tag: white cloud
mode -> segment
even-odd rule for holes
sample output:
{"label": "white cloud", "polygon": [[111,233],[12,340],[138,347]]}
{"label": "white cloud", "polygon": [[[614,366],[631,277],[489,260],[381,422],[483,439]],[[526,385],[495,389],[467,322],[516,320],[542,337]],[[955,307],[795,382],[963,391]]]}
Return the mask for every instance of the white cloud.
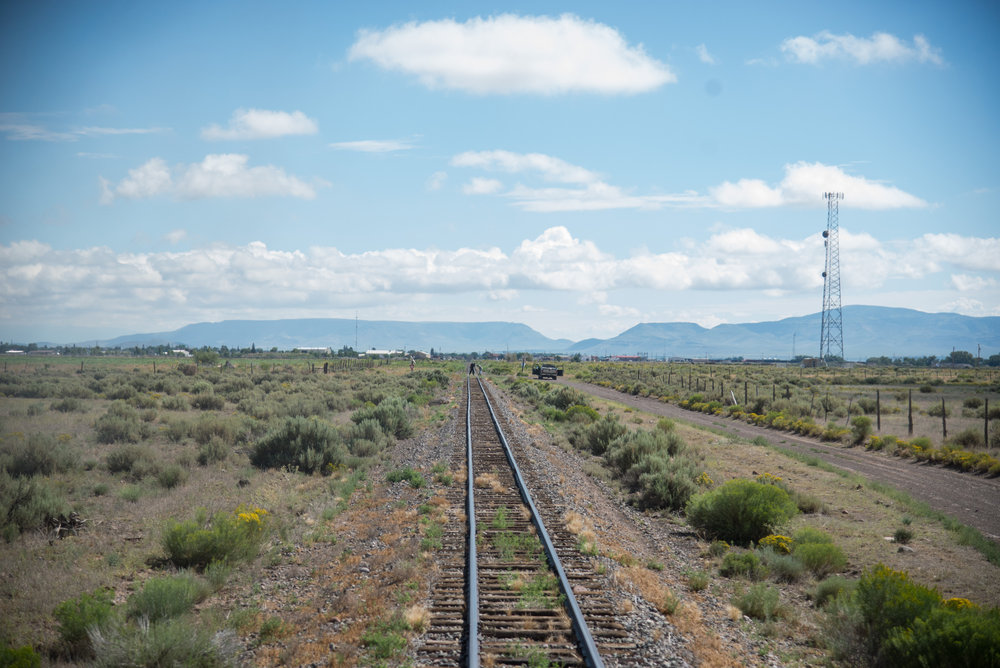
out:
{"label": "white cloud", "polygon": [[433,191],[440,190],[444,185],[448,177],[447,173],[443,171],[435,171],[430,177],[427,182],[427,189]]}
{"label": "white cloud", "polygon": [[696,51],[700,61],[706,64],[715,64],[716,60],[708,50],[705,44],[700,44],[696,47]]}
{"label": "white cloud", "polygon": [[781,45],[781,49],[789,60],[801,63],[816,64],[824,60],[848,60],[860,65],[865,65],[883,62],[888,63],[899,63],[911,61],[928,62],[938,65],[944,64],[939,49],[932,47],[924,35],[916,35],[911,45],[893,35],[882,32],[874,33],[870,38],[856,37],[850,34],[836,35],[828,31],[823,31],[812,37],[798,36],[784,40]]}
{"label": "white cloud", "polygon": [[474,177],[468,183],[464,185],[462,189],[465,194],[492,194],[498,192],[503,188],[503,184],[498,180],[478,177]]}
{"label": "white cloud", "polygon": [[101,177],[101,202],[108,205],[116,198],[140,199],[162,195],[169,195],[179,199],[195,199],[211,197],[238,197],[287,196],[309,199],[315,198],[315,187],[285,173],[283,169],[271,165],[248,167],[248,156],[240,154],[210,154],[201,162],[169,168],[161,158],[153,158],[140,167],[130,170],[128,176],[115,185]]}
{"label": "white cloud", "polygon": [[[57,316],[69,327],[110,321],[147,331],[158,327],[148,319],[150,313],[167,313],[185,323],[239,317],[299,317],[368,305],[397,305],[418,319],[412,303],[449,295],[468,303],[487,301],[520,309],[528,298],[532,304],[576,305],[611,318],[638,317],[622,294],[638,290],[656,291],[662,299],[688,291],[760,293],[794,300],[796,295],[815,295],[822,284],[823,244],[819,232],[797,240],[771,237],[751,229],[722,230],[682,251],[635,251],[623,257],[605,251],[592,241],[574,237],[566,227],[553,227],[507,251],[496,249],[391,248],[348,254],[330,246],[288,251],[269,248],[263,243],[147,253],[119,253],[104,247],[62,251],[32,240],[0,245],[0,322],[48,322]],[[910,240],[882,241],[842,229],[841,273],[846,295],[950,272],[953,287],[966,299],[972,297],[994,303],[1000,267],[1000,239],[929,235]],[[172,242],[184,238],[181,229],[168,234]],[[970,249],[983,249],[970,260]]]}
{"label": "white cloud", "polygon": [[151,134],[168,132],[169,128],[156,127],[146,128],[119,128],[90,126],[79,128],[69,128],[61,130],[54,130],[33,116],[16,113],[1,113],[0,118],[0,133],[4,133],[8,140],[22,141],[74,142],[83,137]]}
{"label": "white cloud", "polygon": [[961,292],[977,291],[989,288],[993,288],[997,286],[997,279],[963,274],[953,274],[951,277],[951,283],[954,288]]}
{"label": "white cloud", "polygon": [[538,153],[520,154],[502,150],[467,152],[454,156],[451,161],[451,165],[465,167],[477,167],[489,170],[497,170],[513,173],[529,171],[539,173],[545,180],[567,183],[588,183],[598,181],[598,175],[581,167],[570,164],[558,158]]}
{"label": "white cloud", "polygon": [[301,111],[288,112],[253,109],[237,109],[232,115],[226,128],[213,124],[201,130],[202,139],[210,140],[266,139],[292,135],[309,135],[318,133],[317,121],[309,118]]}
{"label": "white cloud", "polygon": [[841,206],[868,209],[918,208],[928,206],[925,201],[900,189],[846,173],[840,167],[803,162],[785,165],[785,178],[774,187],[759,179],[742,179],[708,188],[709,196],[695,192],[638,194],[604,181],[598,173],[549,155],[538,153],[521,154],[503,150],[463,152],[452,157],[450,165],[523,175],[526,180],[536,176],[543,181],[569,184],[574,187],[556,187],[519,183],[504,193],[496,181],[490,180],[490,190],[465,188],[466,194],[501,194],[521,209],[534,212],[560,212],[623,209],[655,210],[665,207],[705,207],[752,208],[790,206],[822,206],[824,191],[843,192],[847,195]]}
{"label": "white cloud", "polygon": [[183,229],[176,229],[167,233],[163,238],[172,244],[176,244],[183,240],[187,237],[187,232]]}
{"label": "white cloud", "polygon": [[398,25],[382,30],[362,30],[348,52],[350,60],[370,60],[384,69],[402,71],[417,76],[421,83],[430,88],[458,89],[476,94],[555,94],[577,92],[609,94],[631,94],[649,91],[677,80],[667,65],[648,56],[641,45],[630,46],[618,31],[606,25],[565,14],[558,18],[505,15],[474,19],[461,23],[450,19]]}
{"label": "white cloud", "polygon": [[823,192],[842,192],[846,194],[841,206],[868,209],[921,208],[927,206],[927,202],[900,189],[846,173],[839,167],[801,161],[796,163],[785,165],[785,176],[781,183],[773,187],[758,179],[741,179],[735,183],[727,182],[708,190],[717,203],[726,207],[743,208],[752,208],[794,205],[816,205],[823,202]]}
{"label": "white cloud", "polygon": [[394,140],[358,140],[354,141],[330,143],[330,147],[340,150],[345,150],[374,153],[392,152],[396,151],[407,150],[413,148],[412,144],[406,141]]}

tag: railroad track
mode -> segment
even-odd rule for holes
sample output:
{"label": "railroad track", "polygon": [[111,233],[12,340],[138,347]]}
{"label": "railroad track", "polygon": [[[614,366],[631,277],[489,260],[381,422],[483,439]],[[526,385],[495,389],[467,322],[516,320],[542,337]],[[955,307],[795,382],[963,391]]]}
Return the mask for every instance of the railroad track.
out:
{"label": "railroad track", "polygon": [[416,656],[420,665],[502,666],[506,665],[605,666],[603,657],[611,656],[613,665],[634,663],[636,647],[619,623],[609,601],[600,593],[603,587],[589,558],[578,551],[575,537],[560,526],[545,527],[544,516],[554,525],[563,514],[542,494],[529,492],[482,381],[470,375],[463,415],[466,426],[466,444],[456,450],[452,465],[465,471],[464,484],[453,486],[449,493],[449,517],[440,552],[441,573],[432,591],[431,622]]}

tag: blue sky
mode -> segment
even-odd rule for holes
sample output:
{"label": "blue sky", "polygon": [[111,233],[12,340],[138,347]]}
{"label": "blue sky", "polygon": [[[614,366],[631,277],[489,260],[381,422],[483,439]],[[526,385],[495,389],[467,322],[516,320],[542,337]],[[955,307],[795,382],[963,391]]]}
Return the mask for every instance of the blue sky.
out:
{"label": "blue sky", "polygon": [[705,325],[778,319],[821,309],[825,191],[840,191],[842,302],[1000,316],[1000,135],[1000,48],[995,37],[1000,11],[993,2],[781,3],[539,3],[528,6],[469,3],[253,3],[6,2],[0,5],[0,340],[73,342],[128,333],[170,330],[192,322],[293,317],[523,322],[554,338],[609,337],[639,322],[691,321]]}

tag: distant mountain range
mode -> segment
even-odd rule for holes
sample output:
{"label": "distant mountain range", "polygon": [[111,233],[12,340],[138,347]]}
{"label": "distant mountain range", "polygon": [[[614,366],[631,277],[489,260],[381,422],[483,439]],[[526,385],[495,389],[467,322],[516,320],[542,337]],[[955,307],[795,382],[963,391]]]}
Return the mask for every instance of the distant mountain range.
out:
{"label": "distant mountain range", "polygon": [[[694,323],[641,323],[610,339],[569,340],[548,338],[524,324],[504,322],[410,322],[337,319],[237,320],[192,324],[170,332],[130,335],[97,342],[102,347],[174,345],[244,348],[254,344],[258,349],[312,347],[371,349],[411,349],[446,352],[503,351],[562,353],[605,356],[646,354],[650,357],[703,357],[790,358],[795,354],[813,356],[819,354],[820,313],[770,322],[725,324],[706,329]],[[983,357],[1000,352],[1000,317],[972,317],[949,313],[927,313],[910,309],[869,306],[848,306],[843,308],[844,348],[847,360],[860,360],[883,355],[891,357],[944,356],[954,349],[977,353],[977,346],[982,346]]]}

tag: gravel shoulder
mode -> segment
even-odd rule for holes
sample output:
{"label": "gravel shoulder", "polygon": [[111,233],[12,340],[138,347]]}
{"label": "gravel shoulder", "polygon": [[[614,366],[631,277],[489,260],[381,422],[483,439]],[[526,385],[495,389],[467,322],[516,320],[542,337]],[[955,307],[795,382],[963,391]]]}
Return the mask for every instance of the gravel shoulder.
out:
{"label": "gravel shoulder", "polygon": [[796,449],[819,458],[833,465],[871,480],[887,484],[978,530],[991,540],[1000,541],[1000,478],[989,478],[855,448],[833,445],[733,420],[691,411],[654,399],[629,395],[609,388],[560,378],[558,382],[599,397],[631,406],[640,410],[703,427],[724,431],[738,438],[751,439],[759,436],[778,446]]}

